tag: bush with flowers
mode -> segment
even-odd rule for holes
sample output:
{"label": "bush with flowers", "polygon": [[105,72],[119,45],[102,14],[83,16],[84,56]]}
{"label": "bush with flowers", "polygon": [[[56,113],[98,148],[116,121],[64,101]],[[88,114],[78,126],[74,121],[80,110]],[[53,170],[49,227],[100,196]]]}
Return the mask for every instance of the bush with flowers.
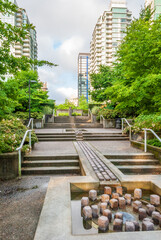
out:
{"label": "bush with flowers", "polygon": [[[16,151],[16,147],[17,149],[20,145],[26,131],[27,131],[27,127],[24,125],[20,119],[13,117],[9,117],[7,120],[3,119],[0,123],[0,153],[7,153]],[[25,143],[24,148],[23,146],[23,151],[25,151],[29,150],[29,139],[27,136]],[[33,144],[38,141],[38,140],[35,133],[33,131],[32,134],[32,144]]]}

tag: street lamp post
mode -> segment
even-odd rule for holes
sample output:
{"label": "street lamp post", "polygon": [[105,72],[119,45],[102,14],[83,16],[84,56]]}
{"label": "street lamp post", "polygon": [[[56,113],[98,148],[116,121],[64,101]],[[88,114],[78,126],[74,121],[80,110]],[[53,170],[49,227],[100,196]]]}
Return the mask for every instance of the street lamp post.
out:
{"label": "street lamp post", "polygon": [[35,82],[35,83],[38,81],[32,80],[29,79],[29,121],[31,118],[31,83]]}

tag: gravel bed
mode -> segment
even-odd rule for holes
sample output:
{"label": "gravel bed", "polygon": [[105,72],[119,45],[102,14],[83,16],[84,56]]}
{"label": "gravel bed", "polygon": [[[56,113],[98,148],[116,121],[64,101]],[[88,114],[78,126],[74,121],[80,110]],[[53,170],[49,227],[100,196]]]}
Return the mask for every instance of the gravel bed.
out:
{"label": "gravel bed", "polygon": [[5,181],[5,182],[0,181],[0,240],[33,240],[37,225],[44,201],[48,184],[50,177],[48,176],[28,176],[24,177],[20,180]]}

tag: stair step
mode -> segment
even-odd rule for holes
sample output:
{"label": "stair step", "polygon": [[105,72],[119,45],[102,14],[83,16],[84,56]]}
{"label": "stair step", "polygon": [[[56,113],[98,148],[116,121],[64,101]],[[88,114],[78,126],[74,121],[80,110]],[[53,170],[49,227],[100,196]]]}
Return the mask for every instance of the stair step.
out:
{"label": "stair step", "polygon": [[50,156],[45,156],[33,155],[35,156],[30,155],[26,155],[24,158],[24,161],[38,161],[53,160],[65,160],[63,159],[70,160],[78,160],[79,158],[79,156],[77,155],[66,155]]}
{"label": "stair step", "polygon": [[111,141],[126,140],[129,140],[129,137],[84,137],[86,136],[82,137],[85,139],[83,140],[92,141],[102,140]]}
{"label": "stair step", "polygon": [[76,138],[50,138],[52,137],[46,138],[39,138],[38,136],[38,140],[41,141],[45,141],[43,142],[48,141],[76,141]]}
{"label": "stair step", "polygon": [[113,159],[112,158],[111,163],[113,163],[113,164],[118,166],[119,165],[129,165],[127,166],[132,165],[149,165],[158,164],[159,162],[158,160],[148,159],[125,159],[127,160],[123,159]]}
{"label": "stair step", "polygon": [[108,159],[153,159],[154,157],[155,156],[151,153],[131,153],[123,154],[117,153],[119,154],[107,154],[109,155],[105,154],[104,156]]}
{"label": "stair step", "polygon": [[49,133],[51,134],[46,133],[40,134],[41,133],[36,133],[37,137],[75,137],[75,133],[68,133],[70,134],[66,133],[68,134],[64,134],[58,133],[60,134],[55,134]]}
{"label": "stair step", "polygon": [[29,175],[33,174],[33,175],[50,174],[80,174],[80,168],[75,166],[71,166],[69,167],[44,167],[28,168],[22,168],[22,174],[25,175]]}
{"label": "stair step", "polygon": [[127,175],[139,173],[140,174],[152,174],[150,175],[156,174],[160,174],[161,172],[161,166],[151,165],[148,166],[142,165],[138,166],[118,166],[118,169],[125,174],[127,174]]}
{"label": "stair step", "polygon": [[45,123],[45,128],[49,128],[47,129],[54,128],[58,128],[56,129],[63,128],[103,128],[103,124],[95,123],[47,123],[46,125]]}
{"label": "stair step", "polygon": [[57,166],[79,166],[79,161],[77,160],[45,160],[43,161],[25,161],[22,163],[22,167],[28,168],[29,166],[29,168],[32,167],[42,167]]}

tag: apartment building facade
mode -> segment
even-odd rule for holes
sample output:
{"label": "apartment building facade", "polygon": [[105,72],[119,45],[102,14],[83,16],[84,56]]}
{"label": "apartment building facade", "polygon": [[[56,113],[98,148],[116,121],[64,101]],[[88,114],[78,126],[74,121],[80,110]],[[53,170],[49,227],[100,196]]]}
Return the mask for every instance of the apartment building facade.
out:
{"label": "apartment building facade", "polygon": [[83,96],[87,99],[87,103],[89,99],[89,91],[90,87],[89,76],[90,58],[90,53],[79,53],[78,58],[78,98],[79,100],[81,96]]}
{"label": "apartment building facade", "polygon": [[126,0],[111,0],[109,6],[108,11],[105,11],[102,16],[101,15],[97,22],[95,26],[92,37],[92,40],[90,44],[90,52],[91,58],[90,69],[90,73],[95,72],[96,74],[99,70],[99,66],[101,65],[112,66],[112,63],[116,61],[116,59],[115,55],[118,47],[122,40],[126,34],[125,32],[127,27],[130,25],[132,18],[132,12],[127,9],[127,4]]}
{"label": "apartment building facade", "polygon": [[[16,43],[10,47],[11,54],[16,57],[20,57],[25,56],[34,60],[35,59],[37,59],[37,43],[36,30],[34,29],[30,29],[28,35],[24,40],[23,43]],[[11,24],[12,26],[21,27],[23,23],[24,24],[30,24],[30,22],[29,20],[26,12],[25,9],[23,9],[19,8],[17,13],[16,13],[13,15],[4,15],[0,14],[0,18],[2,22],[5,22]],[[16,0],[10,0],[10,2],[11,2],[18,6]]]}
{"label": "apartment building facade", "polygon": [[154,14],[154,19],[157,19],[161,13],[161,0],[145,0],[145,5],[147,6],[151,4],[152,9],[155,11]]}

